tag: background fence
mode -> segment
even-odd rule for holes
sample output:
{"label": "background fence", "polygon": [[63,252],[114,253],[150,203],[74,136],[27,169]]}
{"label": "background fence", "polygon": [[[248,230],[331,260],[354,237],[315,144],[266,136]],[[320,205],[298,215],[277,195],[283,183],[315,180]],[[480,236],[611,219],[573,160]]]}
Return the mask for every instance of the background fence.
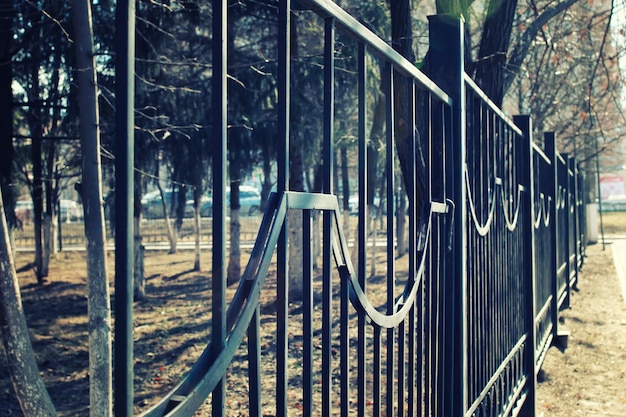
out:
{"label": "background fence", "polygon": [[[291,80],[290,1],[279,1],[278,30],[278,187],[263,215],[249,262],[234,297],[226,298],[226,205],[214,205],[211,219],[212,253],[212,307],[210,341],[195,365],[177,386],[143,415],[191,416],[202,406],[216,416],[236,413],[226,407],[226,380],[235,372],[245,372],[248,388],[238,402],[248,404],[247,415],[502,416],[535,414],[536,376],[548,348],[558,339],[558,310],[568,305],[569,293],[575,285],[584,250],[584,211],[581,205],[581,183],[575,161],[556,153],[553,136],[546,135],[544,150],[533,142],[531,118],[524,116],[508,119],[464,73],[463,21],[445,15],[430,18],[432,81],[331,1],[302,0],[300,11],[323,26],[323,137],[321,154],[324,176],[322,193],[300,193],[289,190],[290,102],[294,98]],[[358,110],[358,226],[353,246],[349,245],[335,194],[333,178],[336,54],[338,37],[356,51],[352,94]],[[385,110],[385,188],[391,197],[399,187],[393,168],[401,164],[408,202],[407,222],[399,221],[395,199],[387,198],[384,236],[372,242],[368,211],[368,147],[370,67],[379,67]],[[218,136],[213,160],[214,198],[220,202],[225,194],[226,164],[226,2],[214,2],[213,43],[213,124]],[[117,352],[132,352],[132,336],[125,329],[133,325],[129,318],[119,314],[116,323],[116,405],[132,404],[132,391],[121,377],[132,367],[132,354],[125,358]],[[260,296],[272,291],[276,300],[271,310],[261,309]],[[303,249],[298,260],[288,255],[289,244],[301,239]],[[399,236],[408,237],[408,254],[399,256]],[[118,405],[116,415],[129,415],[133,410]],[[410,111],[400,115],[399,93]],[[315,240],[321,241],[321,261],[313,250]],[[369,265],[379,265],[378,273],[368,275]],[[293,286],[302,283],[301,293],[296,297]],[[382,242],[384,253],[372,252]],[[313,220],[321,212],[321,227]]]}

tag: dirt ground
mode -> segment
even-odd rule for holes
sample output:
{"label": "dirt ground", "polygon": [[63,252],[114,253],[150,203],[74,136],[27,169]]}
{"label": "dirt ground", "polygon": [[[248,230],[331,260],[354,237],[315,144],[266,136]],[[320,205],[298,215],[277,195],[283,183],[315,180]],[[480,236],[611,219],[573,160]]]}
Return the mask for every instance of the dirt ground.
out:
{"label": "dirt ground", "polygon": [[[543,368],[543,381],[539,385],[536,415],[545,417],[586,416],[626,416],[626,305],[623,300],[613,265],[610,247],[603,251],[601,244],[589,246],[580,281],[579,291],[572,294],[571,309],[562,312],[563,326],[571,333],[568,347],[563,354],[555,348],[550,349]],[[193,258],[189,252],[166,256],[165,252],[147,252],[146,267],[148,300],[135,304],[135,411],[144,410],[173,386],[203,351],[209,334],[210,282],[207,273],[192,272]],[[68,252],[56,255],[51,266],[49,283],[38,287],[31,267],[32,253],[19,253],[16,258],[24,307],[40,369],[53,401],[61,416],[88,416],[88,362],[86,320],[87,308],[83,253]],[[21,416],[8,376],[5,354],[0,354],[0,416]],[[232,383],[227,388],[232,409],[243,408],[245,388]],[[267,312],[274,307],[269,300],[261,308]],[[110,269],[114,258],[110,253]]]}
{"label": "dirt ground", "polygon": [[563,320],[562,327],[569,331],[568,348],[563,352],[551,347],[542,368],[544,377],[538,388],[537,415],[547,417],[559,417],[580,416],[595,417],[626,416],[626,307],[614,266],[610,241],[604,251],[601,243],[588,247],[584,265],[580,277],[579,291],[572,293],[571,308],[560,313]]}

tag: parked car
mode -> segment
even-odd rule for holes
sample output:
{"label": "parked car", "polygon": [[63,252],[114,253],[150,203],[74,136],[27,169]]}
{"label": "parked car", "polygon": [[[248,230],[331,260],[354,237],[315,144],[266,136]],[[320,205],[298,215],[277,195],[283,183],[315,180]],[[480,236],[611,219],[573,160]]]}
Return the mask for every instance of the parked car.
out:
{"label": "parked car", "polygon": [[33,215],[33,202],[29,200],[17,200],[14,211],[16,218],[23,224],[28,224],[32,221]]}
{"label": "parked car", "polygon": [[[83,221],[83,211],[81,203],[67,199],[61,199],[59,202],[59,214],[61,222],[66,222]],[[23,224],[27,224],[31,222],[33,218],[34,209],[33,202],[28,200],[20,200],[16,202],[15,210],[15,214],[18,220]]]}
{"label": "parked car", "polygon": [[83,211],[82,204],[72,200],[64,199],[59,200],[60,218],[61,222],[67,222],[82,221],[84,216]]}
{"label": "parked car", "polygon": [[[243,185],[239,187],[240,197],[240,212],[242,216],[254,216],[258,214],[260,210],[261,200],[261,194],[257,189],[251,186],[245,186]],[[201,216],[206,217],[212,216],[212,203],[213,201],[211,193],[202,200],[200,211]],[[226,197],[227,207],[230,208],[230,187],[227,188]]]}
{"label": "parked car", "polygon": [[[143,216],[147,219],[157,219],[164,218],[164,213],[161,195],[159,191],[155,190],[144,195],[141,200]],[[171,212],[172,206],[172,199],[175,198],[175,192],[171,190],[168,190],[163,192],[165,199],[165,205],[168,211],[168,215],[173,217],[176,214]],[[187,200],[185,207],[184,216],[186,218],[193,217],[193,205],[191,204],[191,200]]]}
{"label": "parked car", "polygon": [[[359,207],[359,199],[358,195],[353,195],[349,197],[349,213],[352,215],[358,215]],[[370,213],[370,215],[375,215],[378,209],[380,202],[380,198],[376,195],[373,202],[373,206],[369,209],[374,210],[374,213]],[[386,207],[384,207],[385,212],[386,214]],[[341,199],[340,204],[341,206]]]}

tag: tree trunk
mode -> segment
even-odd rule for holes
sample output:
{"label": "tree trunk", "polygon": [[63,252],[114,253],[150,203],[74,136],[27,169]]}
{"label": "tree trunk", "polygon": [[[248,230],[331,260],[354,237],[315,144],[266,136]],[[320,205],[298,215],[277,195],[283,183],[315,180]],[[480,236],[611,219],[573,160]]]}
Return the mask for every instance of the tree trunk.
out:
{"label": "tree trunk", "polygon": [[227,270],[227,284],[231,285],[240,281],[241,277],[241,260],[240,237],[241,228],[240,215],[239,181],[232,181],[230,187],[230,249],[229,260]]}
{"label": "tree trunk", "polygon": [[134,245],[133,249],[134,263],[133,277],[134,281],[134,300],[141,301],[146,298],[145,285],[145,277],[144,262],[145,248],[142,243],[142,238],[143,234],[141,226],[141,201],[142,179],[141,174],[135,172],[134,189],[134,204],[133,211],[134,233]]}
{"label": "tree trunk", "polygon": [[45,197],[45,209],[43,212],[43,221],[42,226],[43,230],[42,261],[42,276],[48,276],[49,272],[50,257],[55,251],[56,246],[54,237],[56,233],[54,229],[55,225],[54,218],[55,208],[58,204],[58,197],[55,195],[57,191],[53,181],[54,164],[56,151],[53,144],[48,143],[43,148],[46,154],[44,171],[46,180],[44,183],[43,190]]}
{"label": "tree trunk", "polygon": [[[415,116],[410,114],[411,107],[410,103],[412,85],[408,78],[398,73],[394,73],[394,97],[396,146],[404,181],[409,198],[413,198],[413,182],[411,172],[413,165],[417,171],[417,179],[415,200],[416,206],[420,211],[425,201],[429,198],[426,182],[427,172],[423,149],[424,143],[416,137],[415,152],[412,156],[413,125],[408,125]],[[415,56],[413,52],[410,2],[406,0],[390,2],[392,34],[392,47],[411,62],[415,62]],[[389,176],[395,173],[388,173]]]}
{"label": "tree trunk", "polygon": [[270,150],[268,146],[264,146],[262,150],[263,160],[262,166],[263,176],[261,186],[261,211],[264,212],[273,186],[272,179],[272,159]]}
{"label": "tree trunk", "polygon": [[378,228],[382,227],[383,221],[383,209],[385,202],[383,197],[386,189],[385,182],[385,177],[383,176],[379,181],[379,197],[380,197],[378,206],[375,209],[373,205],[369,209],[375,211],[375,215],[372,222],[373,225],[371,229],[371,233],[373,237],[370,252],[370,258],[372,261],[371,267],[370,276],[374,277],[376,274],[377,243]]}
{"label": "tree trunk", "polygon": [[49,272],[49,268],[50,256],[56,252],[56,245],[54,237],[56,233],[55,230],[56,223],[54,219],[56,211],[55,209],[58,205],[58,196],[56,196],[57,190],[53,183],[53,167],[54,163],[49,160],[54,157],[52,147],[46,146],[48,153],[46,160],[46,167],[45,172],[47,172],[44,189],[46,205],[43,214],[43,239],[42,266],[44,275],[47,276]]}
{"label": "tree trunk", "polygon": [[311,252],[312,260],[312,266],[313,270],[319,269],[318,262],[322,252],[322,226],[321,222],[322,216],[322,212],[319,210],[312,210],[312,231],[311,236],[312,254]]}
{"label": "tree trunk", "polygon": [[145,287],[144,258],[145,248],[142,243],[141,218],[138,216],[134,216],[134,268],[133,272],[134,288],[134,300],[139,301],[145,300],[146,296]]}
{"label": "tree trunk", "polygon": [[511,37],[513,23],[517,6],[517,0],[489,0],[487,15],[483,29],[476,67],[475,79],[481,88],[494,102],[497,106],[501,106],[506,91],[504,85],[506,72],[510,71],[506,67],[506,59]]}
{"label": "tree trunk", "polygon": [[201,225],[200,204],[200,200],[195,200],[194,215],[194,254],[195,252],[194,261],[194,271],[202,271],[201,252]]}
{"label": "tree trunk", "polygon": [[402,189],[399,195],[394,196],[396,199],[395,207],[396,211],[395,215],[396,217],[397,241],[396,256],[400,257],[408,252],[408,247],[407,224],[406,217],[407,205],[407,201],[404,195],[405,187],[397,187]]}
{"label": "tree trunk", "polygon": [[82,191],[84,214],[84,224],[87,244],[88,313],[89,319],[89,363],[90,385],[90,416],[112,416],[112,384],[111,317],[109,287],[107,275],[105,223],[104,217],[101,172],[99,119],[96,86],[96,76],[93,52],[93,36],[90,0],[78,0],[73,3],[74,39],[75,43],[77,72],[76,79],[79,91],[79,109],[80,123],[79,128],[82,150]]}
{"label": "tree trunk", "polygon": [[[301,301],[304,293],[302,255],[303,251],[302,232],[302,211],[289,210],[288,215],[288,296],[290,300]],[[294,191],[305,191],[304,177],[305,165],[303,152],[303,133],[300,126],[304,126],[308,109],[304,108],[305,104],[300,101],[296,102],[292,101],[291,120],[292,125],[289,143],[290,162],[289,167],[289,190]],[[291,56],[297,62],[299,54],[298,47],[298,26],[295,21],[296,16],[292,15],[293,23],[291,27]],[[292,69],[292,89],[300,91],[300,82],[305,84],[303,69],[295,65]]]}
{"label": "tree trunk", "polygon": [[41,124],[38,116],[34,116],[31,124],[30,122],[31,135],[40,137],[34,137],[31,151],[31,155],[33,162],[33,225],[35,229],[35,272],[38,284],[43,284],[47,276],[44,272],[43,267],[43,191],[43,182],[41,176]]}
{"label": "tree trunk", "polygon": [[379,150],[384,145],[383,135],[386,122],[385,101],[385,97],[382,93],[376,100],[374,107],[372,125],[370,131],[370,139],[367,150],[367,170],[368,186],[366,192],[366,204],[372,207],[378,185],[380,180],[378,167],[379,155]]}
{"label": "tree trunk", "polygon": [[[288,238],[289,274],[288,278],[289,292],[289,299],[295,301],[301,301],[304,292],[303,281],[303,274],[302,255],[303,251],[302,232],[302,212],[298,210],[290,210],[288,214],[289,233]],[[304,157],[302,153],[302,146],[292,142],[290,153],[292,157],[290,167],[290,189],[294,191],[304,191],[303,173],[304,171]]]}
{"label": "tree trunk", "polygon": [[49,267],[51,252],[54,246],[53,231],[52,217],[49,212],[45,212],[43,216],[43,235],[42,256],[41,265],[42,271],[42,275],[47,276],[49,271]]}
{"label": "tree trunk", "polygon": [[[383,137],[386,122],[385,101],[385,97],[382,93],[377,99],[375,103],[372,124],[370,131],[370,140],[367,150],[367,169],[368,185],[366,195],[366,202],[368,209],[368,222],[372,220],[371,224],[366,229],[370,232],[373,237],[373,243],[371,247],[369,259],[374,260],[376,255],[376,240],[379,220],[382,220],[381,207],[376,208],[374,205],[374,199],[378,188],[385,189],[384,182],[380,177],[378,168],[379,152],[384,142]],[[372,260],[370,275],[374,276],[376,272],[376,263]],[[357,266],[362,267],[365,272],[368,265]],[[366,246],[363,250],[367,250]]]}
{"label": "tree trunk", "polygon": [[[51,255],[57,252],[56,228],[57,224],[55,220],[56,209],[59,207],[59,179],[58,170],[59,154],[56,141],[47,141],[43,148],[46,154],[45,165],[45,175],[46,179],[44,188],[46,205],[44,215],[44,244],[43,261],[44,275],[48,275],[49,264]],[[60,49],[55,49],[52,59],[56,62],[56,68],[53,70],[49,87],[53,91],[59,91],[60,77],[60,69],[62,58]],[[47,123],[53,128],[49,130],[49,134],[56,131],[55,127],[61,125],[61,109],[57,105],[52,110],[52,120]]]}
{"label": "tree trunk", "polygon": [[13,118],[12,69],[11,51],[12,43],[12,32],[14,13],[14,2],[10,0],[0,0],[0,126],[4,127],[0,131],[0,191],[5,197],[5,213],[9,229],[13,228],[16,224],[14,212],[14,200],[12,188],[13,142]]}
{"label": "tree trunk", "polygon": [[[0,217],[0,334],[7,357],[7,362],[12,384],[24,416],[57,416],[56,412],[40,375],[31,342],[29,332],[23,312],[18,282],[9,240],[8,227],[3,213]],[[0,194],[0,215],[4,210],[1,192]]]}
{"label": "tree trunk", "polygon": [[240,237],[241,222],[240,221],[240,209],[230,209],[230,246],[229,261],[227,269],[227,284],[231,285],[239,282],[241,278],[241,260]]}
{"label": "tree trunk", "polygon": [[303,274],[302,255],[303,251],[302,232],[302,222],[303,220],[302,211],[298,210],[289,210],[288,214],[289,234],[288,238],[289,274],[288,280],[289,284],[289,301],[301,301],[304,293],[303,282]]}
{"label": "tree trunk", "polygon": [[341,169],[342,195],[341,207],[343,211],[343,228],[346,240],[349,242],[352,231],[350,228],[350,208],[349,204],[350,192],[348,158],[346,145],[345,145],[340,148]]}
{"label": "tree trunk", "polygon": [[161,202],[164,215],[164,220],[168,237],[170,244],[169,254],[173,254],[177,253],[177,236],[175,230],[172,226],[169,215],[169,213],[165,196],[163,189],[159,181],[157,179],[156,184],[157,188],[161,197]]}

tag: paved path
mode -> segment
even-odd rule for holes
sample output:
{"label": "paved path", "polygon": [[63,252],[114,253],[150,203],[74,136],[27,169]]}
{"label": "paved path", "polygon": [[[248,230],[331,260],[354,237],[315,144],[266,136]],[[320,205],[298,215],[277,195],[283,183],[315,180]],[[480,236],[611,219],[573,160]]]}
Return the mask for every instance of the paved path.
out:
{"label": "paved path", "polygon": [[611,243],[610,247],[611,247],[615,266],[617,273],[618,278],[620,282],[622,291],[622,298],[626,304],[626,236],[611,236],[607,238],[607,242]]}

